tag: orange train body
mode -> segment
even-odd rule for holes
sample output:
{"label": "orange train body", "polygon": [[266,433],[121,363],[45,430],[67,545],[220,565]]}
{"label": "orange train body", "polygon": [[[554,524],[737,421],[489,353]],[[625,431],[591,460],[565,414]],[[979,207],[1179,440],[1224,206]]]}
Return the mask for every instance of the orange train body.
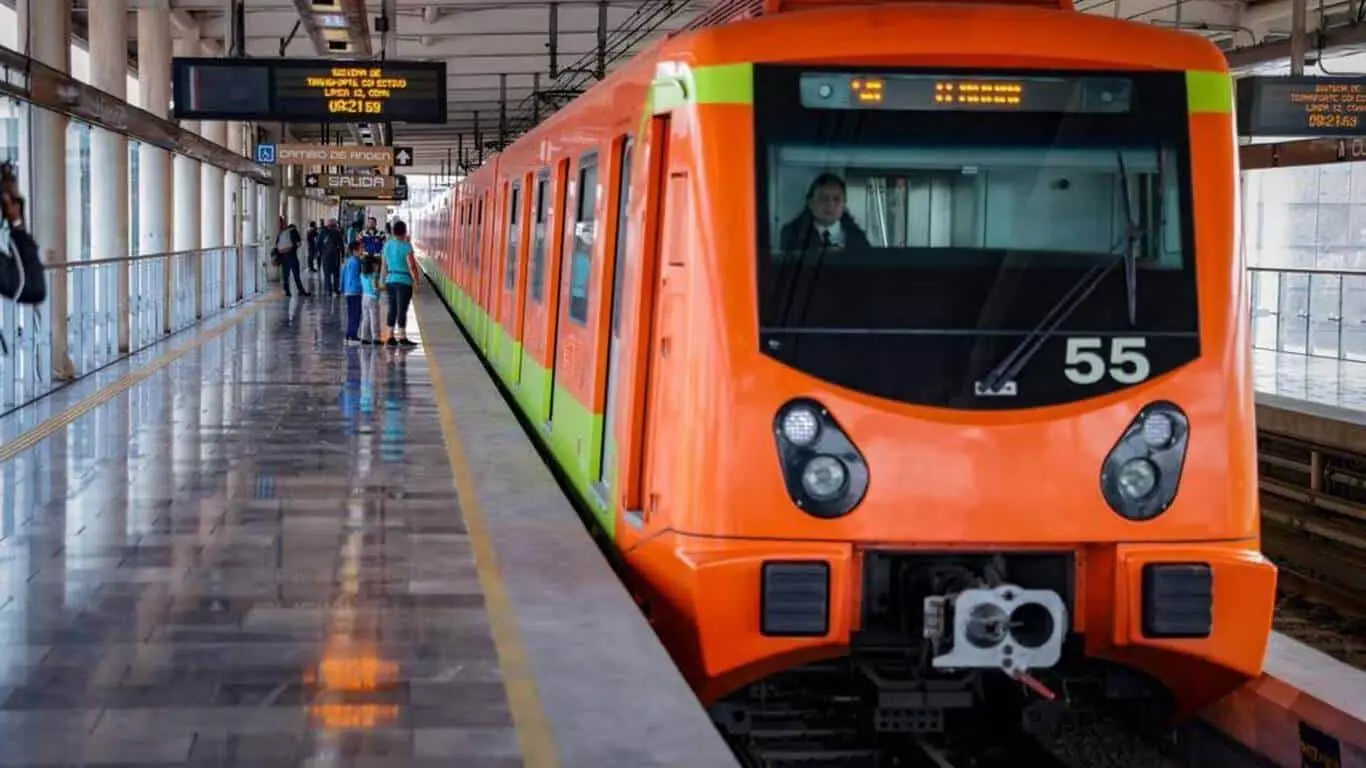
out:
{"label": "orange train body", "polygon": [[[920,667],[951,680],[994,671],[1051,686],[1096,663],[1137,673],[1187,714],[1260,672],[1271,624],[1276,570],[1261,556],[1243,265],[1236,249],[1236,165],[1228,71],[1219,50],[1197,36],[1054,8],[967,4],[895,3],[797,10],[678,34],[650,48],[413,214],[421,261],[516,399],[628,564],[631,582],[665,644],[704,702],[720,702],[771,676],[830,659],[884,659],[931,646]],[[821,189],[843,201],[845,248],[791,257],[782,230]],[[1117,256],[1120,261],[1056,328],[1034,332],[1072,287]],[[1039,346],[1022,365],[998,367],[1019,344]],[[806,187],[819,170],[833,170],[841,184]],[[931,100],[957,92],[961,109]]]}

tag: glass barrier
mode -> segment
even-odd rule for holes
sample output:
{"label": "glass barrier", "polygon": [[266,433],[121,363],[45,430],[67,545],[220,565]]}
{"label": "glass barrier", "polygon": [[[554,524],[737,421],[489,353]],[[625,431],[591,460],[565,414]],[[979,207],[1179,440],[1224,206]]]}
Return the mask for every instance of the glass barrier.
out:
{"label": "glass barrier", "polygon": [[1252,342],[1254,348],[1309,356],[1366,362],[1366,271],[1344,271],[1260,268],[1248,268]]}

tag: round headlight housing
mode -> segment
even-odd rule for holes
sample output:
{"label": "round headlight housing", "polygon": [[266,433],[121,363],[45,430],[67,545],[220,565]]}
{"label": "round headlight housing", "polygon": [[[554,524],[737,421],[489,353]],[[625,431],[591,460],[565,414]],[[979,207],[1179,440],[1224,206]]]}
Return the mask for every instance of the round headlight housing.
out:
{"label": "round headlight housing", "polygon": [[803,447],[812,445],[820,435],[820,418],[813,408],[805,405],[798,405],[787,410],[781,419],[780,426],[783,437],[794,445]]}
{"label": "round headlight housing", "polygon": [[802,470],[801,479],[803,490],[813,499],[820,501],[827,501],[837,498],[843,493],[848,482],[848,471],[844,463],[838,458],[828,455],[817,455],[808,460]]}
{"label": "round headlight housing", "polygon": [[1126,462],[1121,466],[1116,475],[1116,485],[1121,495],[1129,501],[1139,501],[1149,496],[1157,486],[1158,480],[1158,469],[1148,458],[1135,458]]}
{"label": "round headlight housing", "polygon": [[1164,412],[1153,412],[1145,415],[1142,424],[1142,438],[1145,444],[1152,448],[1165,448],[1171,445],[1175,432],[1175,426],[1172,418]]}

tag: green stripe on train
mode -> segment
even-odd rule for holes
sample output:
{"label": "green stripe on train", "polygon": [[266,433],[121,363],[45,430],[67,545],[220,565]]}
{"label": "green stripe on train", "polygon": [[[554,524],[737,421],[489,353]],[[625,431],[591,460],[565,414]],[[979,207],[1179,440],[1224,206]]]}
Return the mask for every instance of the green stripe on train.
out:
{"label": "green stripe on train", "polygon": [[[550,451],[554,460],[569,479],[573,492],[593,513],[598,523],[608,535],[614,537],[616,510],[604,497],[610,499],[612,494],[600,491],[599,478],[603,445],[603,417],[585,406],[567,390],[551,382],[549,371],[532,358],[521,359],[521,379],[517,381],[513,372],[524,349],[501,325],[495,322],[460,288],[429,265],[428,275],[436,275],[450,306],[464,306],[464,317],[459,320],[468,332],[482,323],[485,335],[480,352],[492,363],[496,374],[514,395],[515,405],[535,427],[535,438]],[[488,349],[503,350],[504,363],[500,365],[485,353]],[[549,433],[543,428],[553,398],[553,418]]]}
{"label": "green stripe on train", "polygon": [[753,105],[753,65],[749,63],[704,66],[693,68],[675,62],[662,62],[660,68],[666,71],[657,74],[648,92],[645,116],[662,113],[690,104],[728,104]]}
{"label": "green stripe on train", "polygon": [[1201,71],[1185,71],[1188,108],[1189,114],[1206,113],[1231,114],[1233,110],[1233,88],[1231,75],[1227,72]]}

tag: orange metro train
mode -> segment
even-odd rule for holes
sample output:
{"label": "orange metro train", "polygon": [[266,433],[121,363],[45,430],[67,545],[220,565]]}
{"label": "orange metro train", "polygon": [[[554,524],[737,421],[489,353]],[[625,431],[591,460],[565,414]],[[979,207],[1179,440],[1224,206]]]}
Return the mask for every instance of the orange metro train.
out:
{"label": "orange metro train", "polygon": [[655,44],[411,215],[420,262],[628,567],[630,586],[703,703],[730,707],[766,682],[835,664],[843,692],[868,698],[880,730],[935,731],[997,690],[1017,702],[1134,695],[1172,715],[1188,714],[1261,672],[1273,612],[1276,570],[1261,554],[1243,265],[1236,244],[1237,189],[1230,75],[1221,52],[1197,35],[1075,12],[1069,5],[766,0],[758,17],[690,29]]}

